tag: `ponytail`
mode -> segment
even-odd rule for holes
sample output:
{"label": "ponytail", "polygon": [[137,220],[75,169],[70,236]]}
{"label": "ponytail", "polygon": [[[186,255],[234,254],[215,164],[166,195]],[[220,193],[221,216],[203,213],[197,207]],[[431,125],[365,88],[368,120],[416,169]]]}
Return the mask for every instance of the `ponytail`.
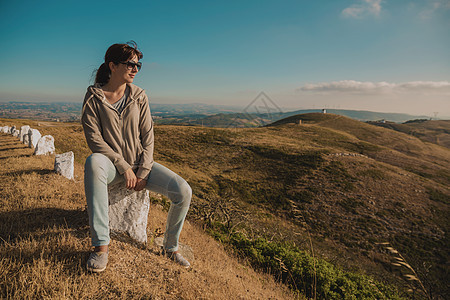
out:
{"label": "ponytail", "polygon": [[103,85],[109,82],[111,74],[111,71],[109,67],[106,63],[103,63],[99,68],[97,71],[95,79],[95,83],[97,84]]}

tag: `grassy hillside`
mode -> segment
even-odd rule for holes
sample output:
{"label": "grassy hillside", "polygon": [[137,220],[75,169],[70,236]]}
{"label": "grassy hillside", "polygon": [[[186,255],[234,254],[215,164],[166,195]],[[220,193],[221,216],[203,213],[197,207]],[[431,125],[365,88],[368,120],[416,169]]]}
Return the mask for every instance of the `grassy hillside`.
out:
{"label": "grassy hillside", "polygon": [[450,149],[450,120],[426,120],[420,119],[418,120],[413,120],[400,124],[388,122],[384,123],[377,122],[372,124],[382,127],[391,129],[411,135],[417,137],[423,141],[437,144]]}
{"label": "grassy hillside", "polygon": [[[267,271],[291,287],[311,297],[316,295],[320,298],[358,297],[355,291],[363,290],[376,298],[373,286],[387,298],[393,298],[396,293],[374,281],[394,284],[404,293],[410,288],[416,296],[422,295],[418,281],[404,281],[411,271],[393,264],[395,248],[415,270],[430,296],[446,295],[449,291],[444,279],[448,273],[448,222],[450,153],[447,149],[401,133],[333,115],[309,114],[301,116],[303,125],[293,124],[299,116],[277,123],[270,127],[247,129],[221,129],[177,126],[156,126],[156,159],[186,178],[193,188],[194,198],[188,217],[193,223],[201,226],[230,251],[261,271]],[[75,149],[77,161],[82,162],[88,154],[80,126],[74,123],[62,128],[49,123],[38,128],[42,133],[55,135],[59,153]],[[18,121],[0,120],[4,125]],[[408,292],[404,297],[413,297]]]}
{"label": "grassy hillside", "polygon": [[339,115],[312,113],[314,114],[297,115],[275,122],[272,126],[297,123],[300,118],[304,124],[315,125],[333,130],[337,134],[342,133],[349,134],[349,138],[355,138],[358,140],[345,145],[342,140],[338,140],[334,145],[327,139],[319,138],[325,143],[322,145],[334,146],[340,148],[344,147],[348,150],[368,155],[376,160],[400,167],[424,177],[432,179],[445,185],[448,185],[450,181],[450,170],[448,167],[450,163],[449,150],[431,143],[424,142],[416,137],[398,132],[393,132],[380,127],[350,119]]}
{"label": "grassy hillside", "polygon": [[[90,250],[90,242],[82,179],[82,164],[75,164],[76,181],[70,181],[52,172],[54,156],[32,156],[32,150],[24,146],[12,136],[0,134],[0,232],[0,299],[290,299],[303,297],[293,295],[286,287],[276,283],[271,276],[255,272],[246,265],[227,255],[222,246],[188,221],[181,235],[181,241],[193,247],[195,258],[192,269],[187,270],[160,256],[159,249],[152,244],[142,248],[113,239],[110,246],[110,261],[106,272],[97,275],[86,272],[85,266]],[[163,232],[167,213],[159,203],[157,196],[153,195],[153,203],[150,208],[148,230],[150,241]],[[60,126],[61,134],[68,129]],[[76,141],[66,135],[66,140]],[[41,127],[42,132],[47,131]]]}

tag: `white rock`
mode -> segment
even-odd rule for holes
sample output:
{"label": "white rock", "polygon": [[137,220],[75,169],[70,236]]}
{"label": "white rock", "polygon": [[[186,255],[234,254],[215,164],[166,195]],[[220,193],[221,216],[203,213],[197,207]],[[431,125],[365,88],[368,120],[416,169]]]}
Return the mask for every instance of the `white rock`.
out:
{"label": "white rock", "polygon": [[29,134],[28,133],[24,135],[23,138],[23,142],[25,145],[29,145]]}
{"label": "white rock", "polygon": [[21,127],[19,137],[20,141],[24,142],[24,136],[29,134],[28,133],[30,128],[30,126],[26,125],[25,125]]}
{"label": "white rock", "polygon": [[51,135],[47,135],[42,137],[41,137],[36,145],[35,152],[34,150],[34,155],[43,155],[52,154],[55,152],[54,139]]}
{"label": "white rock", "polygon": [[71,180],[74,179],[74,155],[72,151],[61,154],[57,154],[55,157],[55,163],[54,168],[56,172],[67,178]]}
{"label": "white rock", "polygon": [[40,132],[36,129],[30,129],[29,132],[29,147],[31,148],[35,148],[38,142],[41,137],[41,136]]}
{"label": "white rock", "polygon": [[109,203],[109,225],[111,234],[119,238],[130,238],[134,241],[140,243],[147,243],[147,235],[146,231],[149,208],[150,203],[149,192],[145,189],[139,192],[126,189],[125,184],[122,182],[108,187]]}

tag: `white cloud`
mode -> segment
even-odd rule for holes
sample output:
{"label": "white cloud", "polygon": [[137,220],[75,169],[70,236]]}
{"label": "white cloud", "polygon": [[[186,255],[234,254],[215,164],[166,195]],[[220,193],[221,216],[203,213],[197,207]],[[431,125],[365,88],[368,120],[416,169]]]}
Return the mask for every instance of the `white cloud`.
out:
{"label": "white cloud", "polygon": [[450,0],[429,0],[428,3],[427,7],[424,9],[419,13],[419,17],[423,19],[428,19],[432,18],[436,11],[442,10],[441,11],[450,9]]}
{"label": "white cloud", "polygon": [[352,80],[343,80],[340,81],[306,84],[297,90],[299,91],[314,92],[327,92],[350,93],[379,94],[377,93],[400,93],[415,92],[428,93],[432,92],[445,93],[450,93],[450,81],[414,81],[402,83],[376,82],[363,82]]}
{"label": "white cloud", "polygon": [[[381,4],[382,0],[359,0],[359,3],[355,4],[352,5],[344,9],[341,13],[341,15],[347,18],[356,18],[358,19],[363,18],[367,16],[379,16],[380,13],[382,9]],[[444,1],[446,0],[441,0]]]}

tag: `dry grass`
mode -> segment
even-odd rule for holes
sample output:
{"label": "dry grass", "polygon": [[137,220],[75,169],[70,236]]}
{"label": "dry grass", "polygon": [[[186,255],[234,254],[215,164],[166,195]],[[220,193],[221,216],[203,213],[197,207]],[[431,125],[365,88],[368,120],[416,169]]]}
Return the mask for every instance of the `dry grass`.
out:
{"label": "dry grass", "polygon": [[[0,298],[11,299],[125,299],[291,299],[293,295],[286,288],[278,284],[268,275],[259,274],[226,254],[223,248],[193,225],[187,221],[180,240],[193,248],[195,256],[192,269],[186,270],[176,265],[159,255],[159,250],[153,245],[141,248],[115,240],[111,243],[110,262],[105,273],[94,275],[85,271],[85,265],[90,249],[90,243],[82,180],[82,166],[76,163],[75,170],[78,180],[70,181],[52,172],[54,156],[32,156],[32,150],[24,147],[14,137],[2,134],[0,138],[0,178],[2,182],[0,189]],[[151,236],[158,228],[164,229],[166,214],[160,206],[152,205],[150,209],[148,231]]]}
{"label": "dry grass", "polygon": [[[288,124],[266,128],[242,129],[220,129],[180,126],[156,126],[155,131],[155,159],[172,169],[188,180],[194,191],[194,200],[187,218],[221,223],[245,234],[250,238],[264,237],[268,240],[294,242],[300,249],[311,249],[311,236],[315,256],[353,271],[371,275],[380,280],[404,287],[402,277],[393,273],[389,255],[380,252],[375,243],[388,241],[400,251],[417,272],[427,290],[433,290],[435,295],[447,295],[448,286],[443,279],[448,272],[448,210],[450,150],[423,142],[416,138],[389,130],[330,115],[308,124],[298,125]],[[88,154],[80,124],[49,124],[37,127],[44,134],[53,134],[59,142],[57,153],[69,150],[75,145],[77,161],[82,162]],[[1,163],[17,158],[8,168],[27,159],[27,149],[9,145],[9,151],[0,151]],[[71,196],[76,199],[73,210],[83,211],[82,183]],[[305,166],[302,155],[311,153],[321,161],[317,167]],[[341,152],[350,153],[361,153],[369,157],[327,155]],[[163,227],[164,216],[151,226],[150,232]],[[304,222],[300,222],[289,200],[294,201],[296,209],[302,212]],[[51,180],[53,175],[37,170],[40,179]],[[38,187],[34,193],[46,199],[51,197]],[[82,180],[81,165],[76,166],[77,181]],[[0,186],[1,192],[10,193],[10,187]],[[72,202],[69,198],[59,200],[66,206]],[[189,236],[182,235],[183,240],[192,246]],[[20,180],[33,182],[32,178],[24,177]],[[4,125],[20,123],[8,120]],[[431,197],[427,191],[431,189],[436,195]],[[55,187],[50,193],[60,193]],[[31,125],[33,121],[20,120]],[[87,227],[81,233],[87,235]]]}
{"label": "dry grass", "polygon": [[431,299],[423,283],[420,279],[413,267],[407,262],[403,255],[394,248],[388,242],[376,243],[385,248],[389,253],[392,257],[393,260],[391,265],[399,269],[404,279],[409,283],[411,287],[408,291],[412,293],[417,293],[417,290],[420,290],[420,293],[422,293],[429,299]]}

